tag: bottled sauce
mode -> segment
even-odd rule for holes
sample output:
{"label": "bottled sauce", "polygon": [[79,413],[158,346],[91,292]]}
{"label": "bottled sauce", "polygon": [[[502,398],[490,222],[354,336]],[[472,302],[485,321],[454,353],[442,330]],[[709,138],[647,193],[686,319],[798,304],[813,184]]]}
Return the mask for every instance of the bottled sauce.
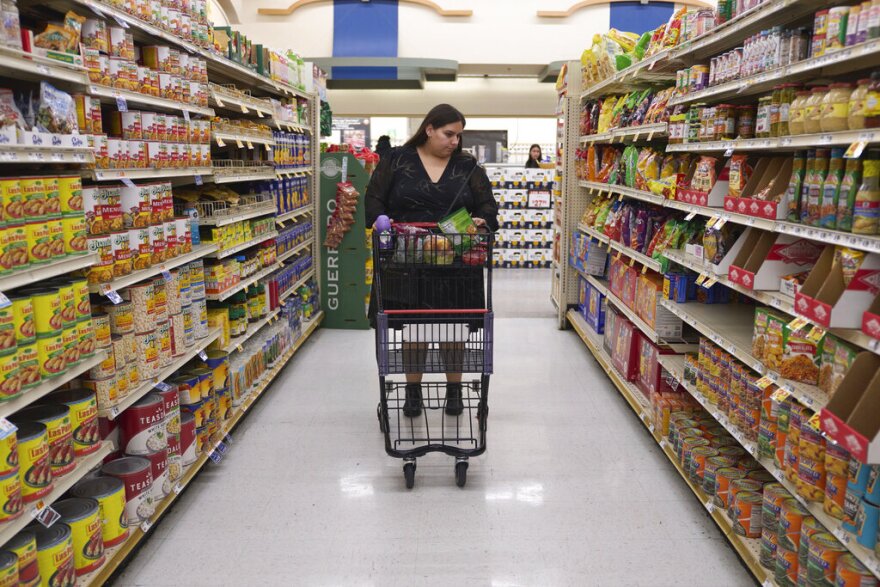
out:
{"label": "bottled sauce", "polygon": [[857,42],[859,21],[861,12],[861,5],[857,5],[850,7],[849,17],[847,23],[845,38],[845,42],[846,46],[852,46]]}
{"label": "bottled sauce", "polygon": [[756,120],[757,110],[755,106],[744,105],[737,108],[737,136],[741,139],[750,139],[755,137],[756,127]]}
{"label": "bottled sauce", "polygon": [[860,130],[865,128],[866,121],[865,112],[865,104],[869,87],[871,83],[871,79],[862,79],[858,81],[856,89],[851,93],[848,105],[847,126],[849,130]]}
{"label": "bottled sauce", "polygon": [[880,150],[870,150],[863,157],[863,174],[862,181],[855,197],[852,232],[856,234],[866,234],[873,235],[878,234],[880,226],[880,179]]}
{"label": "bottled sauce", "polygon": [[737,106],[729,104],[721,104],[716,106],[715,123],[715,132],[716,140],[731,140],[736,138],[736,118]]}
{"label": "bottled sauce", "polygon": [[808,187],[809,193],[807,207],[807,219],[805,223],[811,226],[819,226],[821,210],[822,191],[829,169],[830,155],[830,151],[826,149],[820,149],[816,151],[816,156],[813,166],[813,172],[808,181]]}
{"label": "bottled sauce", "polygon": [[837,217],[838,199],[843,178],[844,172],[844,149],[832,149],[828,172],[822,185],[821,192],[820,217],[819,226],[830,229],[835,229],[837,225]]}
{"label": "bottled sauce", "polygon": [[874,9],[874,2],[867,0],[861,4],[860,16],[857,31],[856,44],[866,42],[869,37],[869,30],[870,22]]}
{"label": "bottled sauce", "polygon": [[799,204],[801,189],[803,184],[806,164],[805,152],[799,151],[794,154],[791,178],[785,193],[784,200],[788,209],[787,220],[791,222],[800,222],[799,208]]}
{"label": "bottled sauce", "polygon": [[853,92],[853,88],[852,84],[846,83],[835,83],[830,85],[829,90],[823,99],[820,111],[820,127],[822,132],[833,132],[848,130],[848,114],[850,98]]}
{"label": "bottled sauce", "polygon": [[[864,109],[865,121],[865,128],[875,128],[880,127],[880,72],[874,72],[871,77],[871,83],[869,84],[865,99]],[[878,1],[878,13],[880,13],[880,1]]]}
{"label": "bottled sauce", "polygon": [[779,107],[779,118],[776,136],[788,136],[790,133],[790,125],[789,127],[791,106],[795,98],[796,94],[797,84],[783,84],[781,92],[781,99]]}
{"label": "bottled sauce", "polygon": [[755,137],[760,138],[766,138],[770,136],[770,114],[772,97],[766,96],[759,99],[755,129]]}
{"label": "bottled sauce", "polygon": [[809,216],[809,199],[810,185],[814,178],[814,173],[816,158],[816,150],[811,150],[807,152],[806,169],[800,192],[799,198],[800,202],[799,207],[799,222],[807,225]]}
{"label": "bottled sauce", "polygon": [[811,96],[811,91],[797,91],[789,112],[789,133],[793,135],[805,134],[804,126],[805,106],[807,99]]}
{"label": "bottled sauce", "polygon": [[783,87],[784,86],[780,85],[773,88],[773,91],[770,97],[769,116],[769,137],[775,137],[779,136],[780,108],[781,108]]}
{"label": "bottled sauce", "polygon": [[822,102],[830,89],[826,86],[820,86],[812,89],[811,94],[806,103],[804,117],[804,131],[808,134],[813,134],[821,132],[820,117]]}
{"label": "bottled sauce", "polygon": [[848,232],[852,231],[854,206],[856,197],[862,178],[862,163],[861,159],[848,159],[841,184],[838,201],[837,224],[836,229]]}

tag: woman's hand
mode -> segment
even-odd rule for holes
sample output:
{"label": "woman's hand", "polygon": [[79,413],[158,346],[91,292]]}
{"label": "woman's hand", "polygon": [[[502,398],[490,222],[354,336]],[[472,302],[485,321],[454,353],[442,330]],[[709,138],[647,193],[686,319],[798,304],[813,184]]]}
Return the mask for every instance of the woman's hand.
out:
{"label": "woman's hand", "polygon": [[480,228],[487,228],[487,226],[486,222],[483,218],[475,217],[473,220],[476,226]]}

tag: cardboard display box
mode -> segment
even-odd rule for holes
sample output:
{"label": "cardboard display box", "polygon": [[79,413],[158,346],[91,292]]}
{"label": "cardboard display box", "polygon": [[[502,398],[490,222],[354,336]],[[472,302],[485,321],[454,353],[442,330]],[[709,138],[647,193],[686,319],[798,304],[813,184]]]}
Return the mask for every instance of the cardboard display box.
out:
{"label": "cardboard display box", "polygon": [[[730,268],[742,251],[749,248],[745,246],[749,237],[756,230],[749,226],[737,239],[724,256],[718,263],[707,262],[706,265],[715,275],[721,276],[729,274]],[[696,245],[693,252],[699,252],[699,257],[704,260],[704,246]]]}
{"label": "cardboard display box", "polygon": [[856,358],[851,368],[827,404],[822,410],[820,416],[821,428],[827,435],[844,448],[855,458],[864,463],[880,463],[880,420],[876,417],[880,406],[880,357],[870,352],[862,352]]}
{"label": "cardboard display box", "polygon": [[869,310],[880,292],[880,254],[867,254],[848,286],[844,282],[844,276],[842,268],[834,263],[835,246],[828,246],[819,258],[809,276],[795,296],[795,309],[797,313],[826,328],[864,328],[872,321],[870,316],[866,319],[866,310]]}
{"label": "cardboard display box", "polygon": [[752,290],[779,291],[781,283],[781,277],[810,268],[817,262],[825,246],[818,242],[789,235],[750,229],[736,257],[729,267],[728,278],[733,282]]}
{"label": "cardboard display box", "polygon": [[[716,171],[717,179],[711,190],[707,192],[691,189],[677,189],[675,196],[676,200],[695,205],[721,208],[724,204],[724,199],[728,192],[729,188],[729,168],[727,162],[723,163],[720,159],[716,165]],[[689,186],[696,170],[696,166],[692,166],[685,177],[684,183]]]}
{"label": "cardboard display box", "polygon": [[677,316],[659,303],[664,294],[664,280],[659,275],[651,274],[643,274],[638,277],[635,300],[633,307],[640,318],[662,338],[681,338],[683,334],[683,321]]}
{"label": "cardboard display box", "polygon": [[619,373],[628,381],[635,381],[638,376],[639,367],[638,360],[638,342],[641,337],[640,332],[632,322],[624,317],[621,317],[616,323],[616,332],[612,357],[612,363]]}

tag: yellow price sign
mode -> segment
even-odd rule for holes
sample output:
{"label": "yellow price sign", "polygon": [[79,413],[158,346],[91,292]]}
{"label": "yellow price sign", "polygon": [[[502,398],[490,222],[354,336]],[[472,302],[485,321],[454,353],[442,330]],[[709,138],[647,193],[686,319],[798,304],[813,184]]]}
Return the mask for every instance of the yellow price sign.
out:
{"label": "yellow price sign", "polygon": [[706,289],[710,288],[717,283],[717,279],[713,277],[708,277],[702,285]]}
{"label": "yellow price sign", "polygon": [[772,384],[775,383],[771,377],[765,375],[756,382],[757,386],[762,390],[764,390]]}
{"label": "yellow price sign", "polygon": [[772,400],[778,403],[785,401],[791,394],[786,390],[780,388],[775,391],[771,396]]}
{"label": "yellow price sign", "polygon": [[218,146],[223,147],[225,147],[225,143],[223,141],[220,137],[215,137],[216,142]]}
{"label": "yellow price sign", "polygon": [[708,280],[708,276],[705,274],[701,274],[697,277],[696,282],[697,285],[702,285],[704,281]]}
{"label": "yellow price sign", "polygon": [[707,221],[706,226],[708,228],[712,228],[715,224],[717,222],[720,220],[720,215],[715,214],[711,216],[709,220]]}
{"label": "yellow price sign", "polygon": [[648,270],[648,266],[647,265],[643,265],[642,268],[641,274],[646,274]]}
{"label": "yellow price sign", "polygon": [[798,317],[793,320],[786,325],[792,330],[799,330],[808,324],[807,320],[801,317]]}
{"label": "yellow price sign", "polygon": [[807,422],[809,426],[818,432],[822,432],[821,431],[820,413],[815,413]]}
{"label": "yellow price sign", "polygon": [[630,267],[634,267],[635,261],[635,259],[631,258],[629,260],[629,265]]}
{"label": "yellow price sign", "polygon": [[244,146],[244,145],[240,139],[236,139],[236,144],[238,148],[243,148]]}
{"label": "yellow price sign", "polygon": [[824,337],[826,333],[824,329],[818,326],[814,326],[813,328],[807,336],[807,339],[817,343]]}

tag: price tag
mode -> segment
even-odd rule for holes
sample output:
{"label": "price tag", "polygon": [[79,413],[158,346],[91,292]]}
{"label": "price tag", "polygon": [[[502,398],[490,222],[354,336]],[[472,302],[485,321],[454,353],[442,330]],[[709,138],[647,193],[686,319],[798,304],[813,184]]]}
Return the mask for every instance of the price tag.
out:
{"label": "price tag", "polygon": [[717,222],[720,220],[720,215],[715,214],[711,216],[709,220],[707,221],[706,226],[708,228],[712,228],[715,224]]}
{"label": "price tag", "polygon": [[647,137],[647,140],[650,141],[653,139],[654,132],[652,131],[651,133],[650,131]]}
{"label": "price tag", "polygon": [[617,251],[615,255],[615,259],[619,261],[621,256],[621,252],[619,251]]}
{"label": "price tag", "polygon": [[8,298],[4,293],[0,292],[0,308],[4,308],[10,306],[11,302]]}
{"label": "price tag", "polygon": [[218,146],[223,147],[225,147],[226,146],[222,139],[218,136],[215,136],[215,140]]}
{"label": "price tag", "polygon": [[629,266],[632,267],[633,267],[635,263],[635,259],[634,258],[630,258],[629,261]]}
{"label": "price tag", "polygon": [[32,152],[28,154],[28,159],[35,162],[39,161],[43,161],[45,159],[45,155],[41,152]]}
{"label": "price tag", "polygon": [[648,70],[653,70],[657,62],[656,63],[656,60],[650,63],[648,67]]}
{"label": "price tag", "polygon": [[128,112],[127,101],[125,97],[121,96],[116,96],[116,102],[118,111],[122,113]]}
{"label": "price tag", "polygon": [[122,183],[127,187],[131,188],[135,188],[136,187],[132,180],[128,178],[122,177],[124,178],[121,178]]}
{"label": "price tag", "polygon": [[145,520],[145,521],[141,523],[140,527],[143,533],[148,533],[152,526],[152,524],[149,520]]}
{"label": "price tag", "polygon": [[241,111],[242,113],[247,114],[249,113],[249,111],[247,107],[243,104],[240,105]]}
{"label": "price tag", "polygon": [[129,26],[127,22],[126,22],[118,16],[112,13],[112,17],[122,28],[126,29],[130,27]]}
{"label": "price tag", "polygon": [[711,501],[707,501],[705,505],[706,508],[709,513],[713,513],[715,509],[714,505]]}
{"label": "price tag", "polygon": [[618,199],[618,201],[622,202],[624,199],[624,194],[622,193],[620,193]]}
{"label": "price tag", "polygon": [[272,146],[268,144],[266,144],[265,147],[266,151],[270,153],[273,151]]}
{"label": "price tag", "polygon": [[191,121],[190,117],[190,113],[188,110],[184,110],[183,113],[183,117],[188,124]]}
{"label": "price tag", "polygon": [[85,162],[86,158],[85,154],[80,153],[76,153],[72,156],[76,162]]}
{"label": "price tag", "polygon": [[704,274],[700,274],[696,279],[696,283],[697,285],[701,285],[708,279],[708,275]]}
{"label": "price tag", "polygon": [[51,156],[52,161],[59,162],[64,160],[64,155],[61,153],[53,153]]}
{"label": "price tag", "polygon": [[259,119],[260,118],[264,118],[264,116],[261,111],[257,110],[255,111]]}
{"label": "price tag", "polygon": [[851,159],[855,159],[859,158],[864,150],[867,146],[868,142],[866,141],[858,141],[851,144],[845,153],[843,158]]}
{"label": "price tag", "polygon": [[719,230],[726,224],[726,222],[730,220],[730,216],[727,214],[725,214],[721,216],[720,220],[718,220],[714,226],[714,229]]}
{"label": "price tag", "polygon": [[770,397],[777,403],[781,403],[787,399],[791,394],[785,390],[780,388],[775,391]]}
{"label": "price tag", "polygon": [[633,139],[633,142],[637,142],[639,140],[640,134],[639,132],[636,132]]}
{"label": "price tag", "polygon": [[123,300],[119,293],[111,289],[104,294],[109,299],[110,299],[113,304],[116,305],[120,304]]}
{"label": "price tag", "polygon": [[807,421],[808,425],[816,431],[821,432],[820,413],[816,413]]}
{"label": "price tag", "polygon": [[212,451],[209,456],[210,460],[214,462],[215,464],[219,464],[222,460],[223,456],[222,454],[216,451]]}
{"label": "price tag", "polygon": [[5,418],[0,418],[0,439],[6,438],[8,436],[19,429],[13,424]]}
{"label": "price tag", "polygon": [[199,174],[195,174],[194,177],[195,184],[198,186],[202,186],[204,182],[202,176]]}
{"label": "price tag", "polygon": [[206,353],[204,350],[200,350],[198,354],[198,355],[203,361],[207,361],[207,357],[208,358]]}
{"label": "price tag", "polygon": [[791,330],[799,330],[805,326],[808,322],[807,320],[801,317],[798,317],[793,320],[787,325]]}
{"label": "price tag", "polygon": [[709,277],[702,285],[705,289],[709,289],[717,283],[717,279],[713,277]]}
{"label": "price tag", "polygon": [[647,265],[643,265],[642,268],[642,274],[646,274],[648,270],[648,266]]}
{"label": "price tag", "polygon": [[162,277],[167,281],[171,281],[172,280],[172,276],[169,270],[163,270],[161,273]]}
{"label": "price tag", "polygon": [[254,148],[253,144],[250,142],[252,141],[248,141],[246,142],[248,149],[253,150]]}
{"label": "price tag", "polygon": [[238,352],[242,352],[243,350],[243,348],[241,344],[238,344],[236,347],[236,349]]}
{"label": "price tag", "polygon": [[162,381],[158,382],[153,386],[161,391],[167,391],[171,389],[172,389],[172,387],[166,383]]}
{"label": "price tag", "polygon": [[37,63],[36,68],[38,72],[44,75],[49,75],[50,73],[48,66],[42,64],[38,64]]}
{"label": "price tag", "polygon": [[42,525],[47,528],[51,527],[53,524],[61,518],[60,514],[50,506],[42,506],[43,502],[41,500],[35,509],[31,511],[32,517]]}
{"label": "price tag", "polygon": [[112,406],[110,410],[111,419],[115,419],[120,413],[118,406]]}
{"label": "price tag", "polygon": [[214,98],[216,103],[218,107],[223,108],[225,107],[225,105],[222,101],[219,96],[215,94]]}
{"label": "price tag", "polygon": [[235,138],[236,144],[236,146],[239,148],[244,148],[244,145],[240,138],[239,140],[238,137],[236,140]]}
{"label": "price tag", "polygon": [[184,487],[183,486],[181,483],[176,483],[173,489],[175,493],[179,495],[182,491]]}
{"label": "price tag", "polygon": [[770,376],[766,375],[759,379],[756,383],[760,390],[764,390],[775,382]]}
{"label": "price tag", "polygon": [[732,156],[734,152],[734,148],[733,147],[728,147],[724,153],[724,156],[729,158],[730,157]]}
{"label": "price tag", "polygon": [[690,213],[686,215],[684,219],[685,221],[689,221],[693,219],[696,216],[696,212],[695,211],[691,211]]}
{"label": "price tag", "polygon": [[814,326],[810,332],[807,336],[807,339],[817,343],[824,337],[826,333],[824,329],[818,326]]}
{"label": "price tag", "polygon": [[831,144],[833,140],[833,136],[830,134],[821,134],[818,141],[820,145],[821,144],[825,145],[827,144]]}

